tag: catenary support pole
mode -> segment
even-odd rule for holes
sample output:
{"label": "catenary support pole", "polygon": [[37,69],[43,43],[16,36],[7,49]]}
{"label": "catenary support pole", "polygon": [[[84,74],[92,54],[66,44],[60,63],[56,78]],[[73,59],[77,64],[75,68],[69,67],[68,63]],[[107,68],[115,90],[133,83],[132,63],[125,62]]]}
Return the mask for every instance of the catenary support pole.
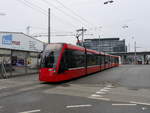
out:
{"label": "catenary support pole", "polygon": [[50,15],[51,11],[49,7],[48,12],[48,44],[50,44],[51,32],[50,25],[51,27],[50,19]]}

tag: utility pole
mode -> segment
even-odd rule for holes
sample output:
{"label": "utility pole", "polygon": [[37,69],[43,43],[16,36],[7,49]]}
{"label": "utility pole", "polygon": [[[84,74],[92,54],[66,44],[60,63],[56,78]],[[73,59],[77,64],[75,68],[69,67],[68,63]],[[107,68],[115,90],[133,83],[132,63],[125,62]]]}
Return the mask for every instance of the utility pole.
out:
{"label": "utility pole", "polygon": [[134,44],[135,56],[134,54],[135,60],[135,65],[136,63],[136,42],[135,40]]}
{"label": "utility pole", "polygon": [[101,49],[100,46],[100,34],[99,36],[99,48],[98,46],[99,53]]}
{"label": "utility pole", "polygon": [[51,33],[50,24],[51,26],[50,19],[50,7],[48,10],[48,44],[50,44],[50,39]]}
{"label": "utility pole", "polygon": [[84,41],[83,43],[84,39],[84,28],[82,26],[82,46],[84,46]]}
{"label": "utility pole", "polygon": [[[78,29],[77,32],[81,32],[82,38],[82,45],[84,48],[84,32],[88,31],[87,30],[86,28],[85,30],[83,26],[82,29]],[[80,35],[79,34],[79,36],[80,36]]]}

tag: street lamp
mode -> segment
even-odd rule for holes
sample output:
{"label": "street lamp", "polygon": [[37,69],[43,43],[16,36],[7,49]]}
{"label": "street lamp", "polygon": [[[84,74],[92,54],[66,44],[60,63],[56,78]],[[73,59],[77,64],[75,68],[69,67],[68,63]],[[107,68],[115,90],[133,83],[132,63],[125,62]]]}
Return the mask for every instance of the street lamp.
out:
{"label": "street lamp", "polygon": [[[100,46],[101,46],[101,42],[100,41],[101,35],[99,35],[99,47],[98,46],[99,53],[101,51],[101,47]],[[101,32],[102,26],[99,27],[99,28]]]}
{"label": "street lamp", "polygon": [[129,27],[128,25],[121,26],[123,27],[121,28],[125,29]]}
{"label": "street lamp", "polygon": [[101,46],[100,42],[100,38],[101,38],[99,34],[99,45],[98,49],[100,53],[101,49],[100,44]]}
{"label": "street lamp", "polygon": [[110,0],[103,3],[106,4],[113,3],[115,1],[112,0]]}
{"label": "street lamp", "polygon": [[0,11],[0,16],[5,16],[6,14],[5,13],[1,13]]}
{"label": "street lamp", "polygon": [[134,42],[134,46],[135,56],[134,54],[135,60],[135,65],[137,61],[136,55],[137,57],[136,52],[136,47],[137,49],[136,45],[136,41]]}
{"label": "street lamp", "polygon": [[[136,45],[136,40],[134,40],[134,62],[136,65],[136,59],[137,61],[136,56],[137,58],[136,50],[137,46]],[[133,36],[132,39],[135,39]]]}

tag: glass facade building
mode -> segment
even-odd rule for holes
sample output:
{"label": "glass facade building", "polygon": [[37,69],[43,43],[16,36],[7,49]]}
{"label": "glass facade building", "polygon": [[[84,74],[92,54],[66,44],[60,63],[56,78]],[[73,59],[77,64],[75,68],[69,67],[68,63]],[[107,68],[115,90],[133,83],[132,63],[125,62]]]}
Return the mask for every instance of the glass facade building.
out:
{"label": "glass facade building", "polygon": [[104,38],[98,39],[100,38],[97,38],[93,39],[85,39],[84,42],[83,41],[85,47],[89,49],[92,49],[98,51],[110,53],[119,52],[126,52],[127,50],[127,48],[125,44],[125,40],[121,40],[118,38]]}

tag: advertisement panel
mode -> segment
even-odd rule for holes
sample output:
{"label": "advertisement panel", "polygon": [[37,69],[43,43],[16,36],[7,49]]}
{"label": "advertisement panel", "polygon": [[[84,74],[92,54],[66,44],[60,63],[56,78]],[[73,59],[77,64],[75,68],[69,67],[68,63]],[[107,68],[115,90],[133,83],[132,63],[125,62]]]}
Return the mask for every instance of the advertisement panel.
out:
{"label": "advertisement panel", "polygon": [[32,51],[37,51],[39,52],[43,50],[43,43],[40,41],[33,38],[22,33],[0,33],[0,48],[13,49],[19,50]]}

